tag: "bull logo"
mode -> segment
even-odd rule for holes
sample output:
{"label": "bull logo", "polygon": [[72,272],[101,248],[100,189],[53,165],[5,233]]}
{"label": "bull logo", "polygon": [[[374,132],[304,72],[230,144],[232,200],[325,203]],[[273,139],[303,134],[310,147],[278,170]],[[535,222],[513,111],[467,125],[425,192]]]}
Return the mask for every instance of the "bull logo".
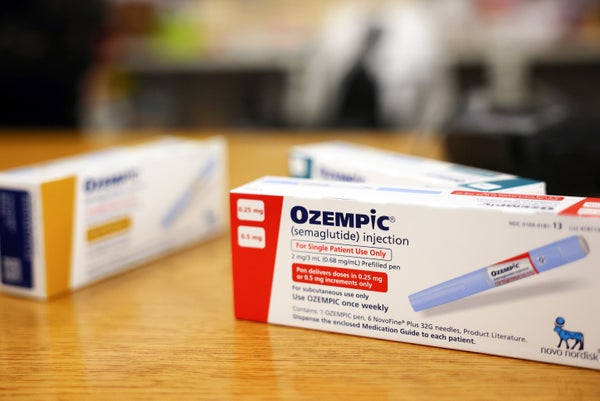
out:
{"label": "bull logo", "polygon": [[[582,332],[578,332],[566,330],[563,327],[565,323],[565,319],[562,317],[557,317],[555,320],[555,325],[554,330],[558,335],[560,339],[557,348],[560,348],[564,342],[566,348],[573,350],[578,345],[580,351],[584,349],[584,336]],[[571,347],[570,345],[569,340],[573,340]]]}

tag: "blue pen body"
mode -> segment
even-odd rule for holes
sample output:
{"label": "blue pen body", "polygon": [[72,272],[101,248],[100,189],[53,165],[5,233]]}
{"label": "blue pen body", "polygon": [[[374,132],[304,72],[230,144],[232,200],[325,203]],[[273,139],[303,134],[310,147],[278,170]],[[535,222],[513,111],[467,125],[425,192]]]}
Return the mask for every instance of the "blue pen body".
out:
{"label": "blue pen body", "polygon": [[199,174],[190,185],[179,197],[172,205],[161,221],[161,226],[165,229],[169,227],[182,215],[184,211],[191,203],[202,188],[206,181],[212,173],[216,166],[216,162],[212,160],[202,167]]}
{"label": "blue pen body", "polygon": [[584,237],[574,235],[530,251],[490,266],[479,269],[420,291],[409,296],[409,301],[416,312],[451,302],[486,290],[531,276],[575,261],[583,258],[590,252]]}

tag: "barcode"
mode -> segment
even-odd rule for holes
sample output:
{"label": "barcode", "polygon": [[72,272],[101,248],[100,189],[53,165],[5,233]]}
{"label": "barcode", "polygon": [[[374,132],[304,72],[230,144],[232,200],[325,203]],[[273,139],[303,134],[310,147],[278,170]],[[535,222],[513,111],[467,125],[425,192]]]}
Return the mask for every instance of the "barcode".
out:
{"label": "barcode", "polygon": [[3,281],[6,283],[21,283],[23,280],[23,271],[21,261],[20,259],[15,257],[6,256],[2,258],[2,265]]}

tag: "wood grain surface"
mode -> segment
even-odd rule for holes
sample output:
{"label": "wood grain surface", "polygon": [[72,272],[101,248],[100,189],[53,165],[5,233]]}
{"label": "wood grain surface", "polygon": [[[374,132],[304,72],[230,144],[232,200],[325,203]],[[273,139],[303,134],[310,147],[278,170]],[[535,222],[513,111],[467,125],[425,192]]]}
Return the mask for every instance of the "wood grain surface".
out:
{"label": "wood grain surface", "polygon": [[[236,320],[233,315],[229,236],[224,235],[185,249],[50,302],[41,302],[0,295],[0,400],[347,400],[600,400],[600,371],[430,347]],[[358,132],[176,132],[181,136],[200,138],[220,133],[228,139],[230,164],[230,188],[262,176],[287,174],[287,157],[290,145],[328,139],[343,139],[389,149],[440,158],[444,154],[435,138],[418,140],[411,134]],[[92,137],[80,134],[7,132],[0,135],[0,168],[6,168],[152,137],[159,133],[131,133],[110,136]]]}

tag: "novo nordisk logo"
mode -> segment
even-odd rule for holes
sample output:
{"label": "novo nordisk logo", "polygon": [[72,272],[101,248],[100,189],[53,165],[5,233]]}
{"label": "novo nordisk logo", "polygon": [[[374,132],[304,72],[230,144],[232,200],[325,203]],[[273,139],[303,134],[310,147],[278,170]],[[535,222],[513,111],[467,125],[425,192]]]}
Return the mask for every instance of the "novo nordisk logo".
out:
{"label": "novo nordisk logo", "polygon": [[377,228],[383,231],[389,231],[389,223],[394,221],[394,218],[386,215],[378,216],[375,209],[370,209],[370,214],[352,213],[339,212],[335,211],[315,210],[309,210],[302,206],[294,206],[290,212],[291,219],[297,224],[305,224],[329,226],[334,226],[350,228],[360,228],[364,226],[369,226],[373,229]]}
{"label": "novo nordisk logo", "polygon": [[[578,350],[584,350],[584,336],[582,332],[571,331],[563,329],[563,327],[565,324],[565,319],[561,317],[557,317],[555,321],[555,326],[554,330],[558,335],[560,339],[557,348],[561,348],[561,345],[564,343],[566,349],[574,349],[578,344],[579,346]],[[572,346],[569,346],[569,342],[571,339],[573,343]]]}
{"label": "novo nordisk logo", "polygon": [[137,169],[131,169],[120,173],[114,174],[109,176],[93,178],[86,178],[84,186],[86,192],[90,192],[113,187],[133,180],[137,178],[138,174]]}
{"label": "novo nordisk logo", "polygon": [[598,362],[600,361],[600,350],[593,352],[584,351],[584,334],[581,332],[568,330],[564,328],[566,321],[564,318],[559,316],[554,320],[554,332],[556,332],[559,338],[559,341],[555,348],[549,347],[541,347],[540,352],[544,354],[567,358],[579,359]]}

